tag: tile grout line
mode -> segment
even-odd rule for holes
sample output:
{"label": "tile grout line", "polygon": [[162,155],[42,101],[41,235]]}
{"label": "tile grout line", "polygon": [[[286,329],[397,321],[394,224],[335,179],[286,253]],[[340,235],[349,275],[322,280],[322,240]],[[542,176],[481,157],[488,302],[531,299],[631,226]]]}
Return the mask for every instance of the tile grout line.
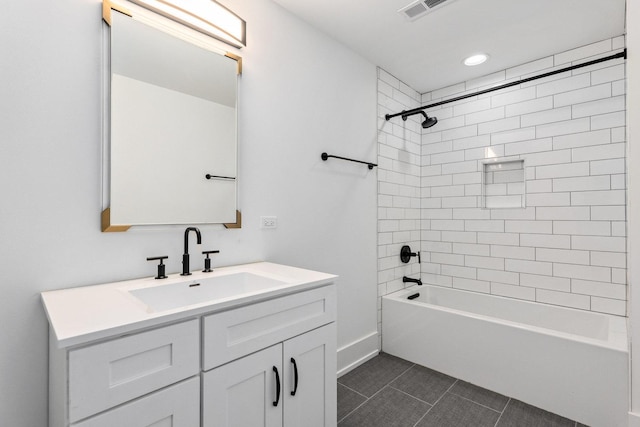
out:
{"label": "tile grout line", "polygon": [[[460,395],[454,392],[448,391],[451,394],[473,403],[497,413],[502,414],[502,412],[485,405],[474,400]],[[506,404],[505,407],[506,409]]]}
{"label": "tile grout line", "polygon": [[416,427],[430,412],[446,394],[448,392],[455,386],[459,380],[460,379],[456,379],[451,385],[436,401],[432,406],[416,423],[413,427]]}
{"label": "tile grout line", "polygon": [[365,395],[350,387],[338,381],[338,384],[359,395],[365,398],[366,399],[368,399],[369,398]]}
{"label": "tile grout line", "polygon": [[[412,363],[411,366],[398,375],[381,387],[378,391],[368,398],[362,394],[357,392],[358,391],[352,390],[361,395],[367,399],[359,405],[337,422],[339,423],[346,419],[347,417],[351,415],[365,404],[370,400],[377,395],[394,381],[416,365],[415,363]],[[352,389],[341,383],[341,385],[345,386],[351,390]]]}
{"label": "tile grout line", "polygon": [[502,416],[506,410],[506,409],[511,402],[512,399],[510,397],[507,403],[500,414],[500,415],[496,421],[494,427],[497,427],[499,422],[500,422]]}

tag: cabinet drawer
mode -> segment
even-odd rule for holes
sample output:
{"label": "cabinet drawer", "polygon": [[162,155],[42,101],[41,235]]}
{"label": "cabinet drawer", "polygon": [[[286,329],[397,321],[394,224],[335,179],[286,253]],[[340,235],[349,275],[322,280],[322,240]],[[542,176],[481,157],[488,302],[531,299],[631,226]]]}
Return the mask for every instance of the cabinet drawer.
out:
{"label": "cabinet drawer", "polygon": [[91,418],[72,425],[72,427],[112,427],[117,426],[140,427],[159,426],[182,427],[200,427],[200,377],[194,377],[183,382],[164,389]]}
{"label": "cabinet drawer", "polygon": [[204,318],[203,363],[204,370],[209,370],[235,359],[280,342],[335,320],[335,286],[331,285],[315,289],[211,315]]}
{"label": "cabinet drawer", "polygon": [[69,418],[72,423],[79,420],[199,373],[199,322],[195,319],[190,321],[120,338],[69,352]]}

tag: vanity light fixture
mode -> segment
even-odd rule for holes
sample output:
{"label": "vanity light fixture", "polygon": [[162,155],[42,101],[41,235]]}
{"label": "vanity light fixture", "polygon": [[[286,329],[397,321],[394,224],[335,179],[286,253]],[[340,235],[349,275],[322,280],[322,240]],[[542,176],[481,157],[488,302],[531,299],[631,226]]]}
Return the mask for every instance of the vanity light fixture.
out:
{"label": "vanity light fixture", "polygon": [[246,47],[246,22],[233,12],[214,0],[130,0],[132,2],[191,28],[237,48]]}
{"label": "vanity light fixture", "polygon": [[466,58],[463,62],[466,66],[474,66],[479,65],[487,61],[489,57],[488,55],[483,53],[478,53],[480,54],[475,54]]}

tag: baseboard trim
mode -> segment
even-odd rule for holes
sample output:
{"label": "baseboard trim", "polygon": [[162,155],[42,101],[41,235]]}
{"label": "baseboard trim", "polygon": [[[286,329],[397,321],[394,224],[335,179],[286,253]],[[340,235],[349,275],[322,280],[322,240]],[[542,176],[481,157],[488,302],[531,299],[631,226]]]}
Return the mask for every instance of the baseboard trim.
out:
{"label": "baseboard trim", "polygon": [[378,347],[378,334],[376,330],[360,339],[338,349],[337,354],[337,365],[338,369],[337,376],[339,377],[347,373],[363,363],[376,356],[380,350]]}

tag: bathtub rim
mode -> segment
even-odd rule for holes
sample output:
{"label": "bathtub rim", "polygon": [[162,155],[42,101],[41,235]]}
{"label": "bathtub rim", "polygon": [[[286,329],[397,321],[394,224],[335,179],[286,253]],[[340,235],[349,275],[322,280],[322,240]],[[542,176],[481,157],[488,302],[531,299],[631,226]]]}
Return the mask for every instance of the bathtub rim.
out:
{"label": "bathtub rim", "polygon": [[[563,306],[512,298],[455,288],[428,284],[420,286],[414,285],[382,296],[383,301],[387,299],[416,306],[426,306],[432,309],[456,314],[496,324],[504,324],[515,328],[559,337],[623,353],[629,354],[629,348],[627,322],[628,317],[617,316],[605,313],[577,309]],[[417,300],[409,300],[405,297],[426,288],[431,288],[447,292],[459,292],[469,294],[483,298],[495,298],[511,302],[515,301],[529,305],[534,304],[539,304],[550,309],[565,310],[572,312],[585,312],[595,316],[603,316],[609,319],[608,326],[608,340],[603,340],[542,327],[484,315],[438,305]],[[382,322],[384,322],[384,302],[382,312]],[[381,339],[384,341],[384,334]]]}

